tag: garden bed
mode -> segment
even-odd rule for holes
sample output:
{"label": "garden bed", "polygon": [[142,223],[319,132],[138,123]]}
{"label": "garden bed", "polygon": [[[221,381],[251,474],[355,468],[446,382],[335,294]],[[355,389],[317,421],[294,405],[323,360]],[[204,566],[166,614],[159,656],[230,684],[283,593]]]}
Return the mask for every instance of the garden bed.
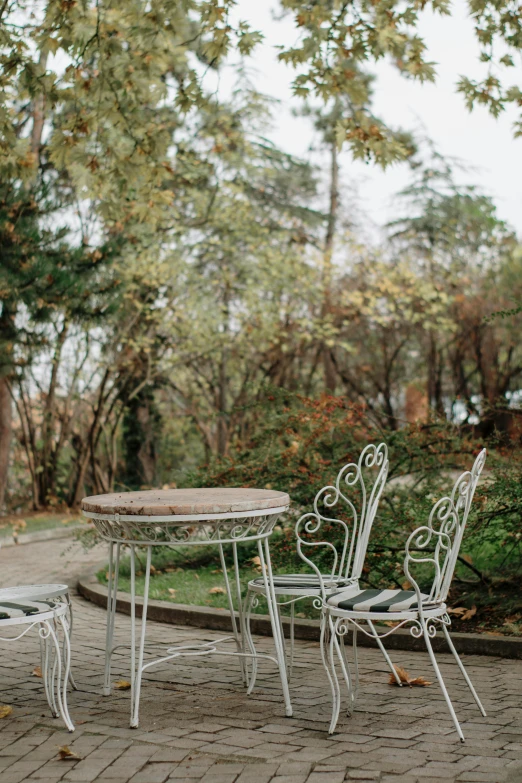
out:
{"label": "garden bed", "polygon": [[[149,597],[153,599],[179,605],[208,607],[214,609],[229,609],[219,557],[215,549],[210,547],[173,549],[153,548]],[[454,631],[509,636],[522,638],[522,596],[519,589],[512,581],[499,578],[495,580],[471,579],[457,574],[450,593],[450,614]],[[274,570],[289,573],[303,570],[300,563],[287,551],[285,531],[279,530],[274,537],[272,546]],[[239,546],[239,557],[241,568],[241,581],[244,595],[248,581],[260,575],[255,547]],[[119,590],[126,593],[130,591],[130,565],[128,557],[123,557],[119,568]],[[318,615],[310,598],[297,602],[296,617],[304,619],[315,619]],[[138,550],[137,556],[136,589],[138,595],[143,595],[145,555]],[[108,580],[108,566],[97,571],[97,581],[106,587]],[[258,611],[262,614],[266,609],[261,599]],[[459,572],[470,570],[460,564]],[[230,570],[229,580],[234,576]]]}

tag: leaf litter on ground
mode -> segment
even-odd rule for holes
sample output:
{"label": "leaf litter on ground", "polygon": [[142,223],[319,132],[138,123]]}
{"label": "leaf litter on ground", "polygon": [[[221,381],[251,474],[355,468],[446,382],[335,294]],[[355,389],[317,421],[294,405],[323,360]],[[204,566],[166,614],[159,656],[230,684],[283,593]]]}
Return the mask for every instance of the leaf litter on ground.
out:
{"label": "leaf litter on ground", "polygon": [[[400,680],[401,684],[411,687],[417,686],[420,687],[426,687],[431,685],[433,683],[420,676],[413,679],[404,668],[394,665],[394,668]],[[390,674],[389,680],[389,684],[399,687],[393,674]]]}
{"label": "leaf litter on ground", "polygon": [[78,760],[82,760],[82,757],[77,754],[71,750],[68,746],[61,746],[58,752],[59,758],[62,760],[74,761]]}

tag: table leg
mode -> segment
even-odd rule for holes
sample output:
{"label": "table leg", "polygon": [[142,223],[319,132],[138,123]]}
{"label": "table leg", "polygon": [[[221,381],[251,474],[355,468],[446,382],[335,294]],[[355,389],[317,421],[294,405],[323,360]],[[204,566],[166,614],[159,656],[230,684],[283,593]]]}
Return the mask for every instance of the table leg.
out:
{"label": "table leg", "polygon": [[284,698],[286,716],[291,717],[293,713],[289,691],[285,656],[283,642],[281,638],[281,631],[278,616],[278,610],[273,581],[273,576],[269,548],[267,539],[265,537],[264,541],[258,540],[258,549],[265,586],[265,590],[277,658]]}
{"label": "table leg", "polygon": [[103,695],[108,696],[111,692],[111,662],[113,651],[113,646],[116,606],[116,600],[118,584],[120,552],[120,543],[116,543],[116,557],[114,557],[114,545],[112,541],[109,545],[109,572],[108,585],[107,608],[106,646],[105,651],[105,666]]}
{"label": "table leg", "polygon": [[130,582],[131,592],[131,671],[130,677],[131,681],[131,718],[132,718],[134,702],[135,678],[135,654],[136,634],[135,591],[135,547],[131,545],[130,548],[130,562],[131,578]]}
{"label": "table leg", "polygon": [[[239,570],[237,543],[232,544],[233,550],[233,555],[235,575],[235,584],[236,588],[239,623],[239,628],[241,644],[240,652],[245,653],[246,649],[245,624],[245,616],[241,590],[241,584]],[[248,685],[247,668],[247,661],[245,657],[240,658],[242,669],[243,681],[245,685]]]}
{"label": "table leg", "polygon": [[[131,720],[130,724],[131,728],[138,728],[139,724],[139,707],[141,684],[143,669],[144,649],[146,633],[146,626],[148,598],[150,583],[151,555],[152,547],[147,546],[147,555],[143,601],[141,631],[138,659],[133,691],[134,701],[132,708]],[[133,604],[135,601],[135,590],[131,598]]]}
{"label": "table leg", "polygon": [[[234,608],[234,604],[225,561],[223,546],[219,543],[219,551],[226,590],[231,620],[232,629],[236,645],[237,652],[243,653],[242,638],[238,631]],[[235,570],[236,586],[239,584],[239,573],[236,565],[237,561],[237,545],[233,545],[234,549],[234,566]],[[239,657],[240,666],[243,682],[246,685],[245,663],[243,657]],[[240,622],[240,627],[242,627],[241,615],[240,585],[239,587],[238,602]]]}

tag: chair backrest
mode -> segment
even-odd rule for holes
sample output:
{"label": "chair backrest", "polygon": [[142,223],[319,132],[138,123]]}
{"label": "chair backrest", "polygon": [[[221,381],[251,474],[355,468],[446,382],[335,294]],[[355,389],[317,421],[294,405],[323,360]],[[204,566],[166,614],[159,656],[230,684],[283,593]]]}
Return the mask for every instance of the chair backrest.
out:
{"label": "chair backrest", "polygon": [[[428,600],[424,599],[423,604],[438,604],[446,601],[459,553],[472,501],[486,458],[486,449],[483,449],[477,457],[471,471],[464,472],[456,481],[451,494],[440,499],[434,504],[427,524],[416,529],[409,537],[406,544],[406,555],[404,565],[405,574],[416,591],[420,595],[420,590],[417,580],[411,572],[412,563],[416,565],[422,563],[431,564],[435,572]],[[423,550],[433,549],[433,553],[423,555]]]}
{"label": "chair backrest", "polygon": [[[367,550],[370,533],[387,477],[389,464],[387,445],[381,442],[378,446],[370,444],[365,447],[356,463],[348,463],[339,471],[334,485],[325,486],[315,495],[313,510],[301,516],[296,524],[297,550],[300,556],[320,578],[323,596],[328,588],[341,580],[350,580],[356,584],[361,575]],[[315,554],[315,560],[323,564],[326,559],[331,565],[326,574],[324,564],[320,567],[311,557]]]}

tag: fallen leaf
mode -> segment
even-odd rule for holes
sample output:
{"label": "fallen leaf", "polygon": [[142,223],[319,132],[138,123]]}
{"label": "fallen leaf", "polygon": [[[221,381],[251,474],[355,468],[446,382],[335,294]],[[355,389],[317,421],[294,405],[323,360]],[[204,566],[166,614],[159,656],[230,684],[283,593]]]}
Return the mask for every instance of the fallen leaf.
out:
{"label": "fallen leaf", "polygon": [[81,760],[81,757],[74,752],[67,746],[63,746],[59,748],[58,756],[62,760],[70,760],[72,761],[77,760]]}
{"label": "fallen leaf", "polygon": [[171,596],[174,596],[176,593],[177,592],[176,589],[172,588],[168,588],[168,591]]}
{"label": "fallen leaf", "polygon": [[119,680],[115,682],[114,687],[117,689],[123,690],[127,690],[131,688],[131,683],[125,680]]}
{"label": "fallen leaf", "polygon": [[447,610],[449,614],[454,614],[458,616],[463,615],[468,611],[465,607],[456,607],[454,608],[450,608]]}
{"label": "fallen leaf", "polygon": [[165,568],[165,573],[172,573],[176,570],[173,568]]}
{"label": "fallen leaf", "polygon": [[473,564],[473,559],[471,555],[467,554],[462,554],[462,559],[466,561],[467,563],[472,564]]}
{"label": "fallen leaf", "polygon": [[199,580],[199,576],[195,571],[194,573],[194,577],[198,580]]}
{"label": "fallen leaf", "polygon": [[217,587],[214,587],[209,590],[209,594],[225,594],[225,589],[221,587],[215,586]]}
{"label": "fallen leaf", "polygon": [[[401,667],[395,665],[394,667],[397,674],[401,683],[410,687],[417,686],[421,687],[425,687],[433,684],[429,681],[422,677],[411,678],[407,671]],[[389,680],[389,684],[392,685],[399,686],[393,674],[390,674]]]}
{"label": "fallen leaf", "polygon": [[462,620],[468,620],[472,618],[476,613],[477,609],[476,605],[473,605],[471,609],[467,610],[461,617]]}
{"label": "fallen leaf", "polygon": [[410,590],[412,587],[412,585],[410,581],[406,580],[401,584],[402,589],[405,590]]}
{"label": "fallen leaf", "polygon": [[0,718],[4,718],[9,716],[12,712],[12,706],[8,705],[0,705]]}
{"label": "fallen leaf", "polygon": [[40,666],[36,666],[33,670],[32,673],[32,675],[37,677],[42,678],[42,670]]}

